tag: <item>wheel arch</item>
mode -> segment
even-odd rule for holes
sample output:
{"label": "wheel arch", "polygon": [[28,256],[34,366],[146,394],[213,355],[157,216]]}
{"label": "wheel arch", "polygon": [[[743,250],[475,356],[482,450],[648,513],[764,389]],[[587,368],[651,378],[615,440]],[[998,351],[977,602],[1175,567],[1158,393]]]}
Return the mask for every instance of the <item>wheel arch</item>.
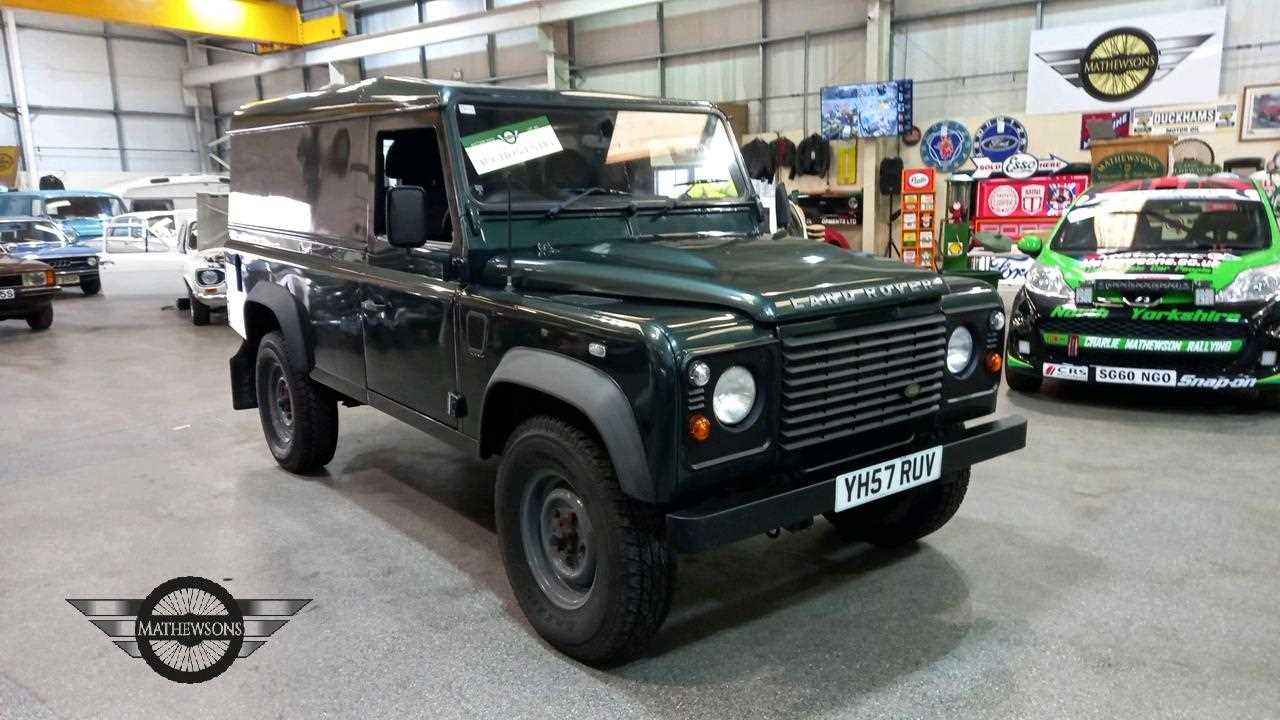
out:
{"label": "wheel arch", "polygon": [[258,407],[254,385],[254,369],[258,346],[263,336],[272,331],[279,331],[289,347],[289,355],[297,371],[309,372],[314,361],[310,343],[305,332],[308,325],[303,322],[302,311],[295,299],[284,287],[262,283],[248,292],[243,309],[245,337],[239,350],[230,360],[234,409],[248,409]]}
{"label": "wheel arch", "polygon": [[[603,444],[611,459],[621,487],[628,496],[647,502],[655,502],[656,494],[647,455],[631,404],[622,390],[611,377],[599,369],[573,358],[549,351],[521,347],[512,349],[505,354],[487,384],[480,417],[480,453],[483,458],[499,454],[511,432],[522,420],[537,414],[570,415],[564,419],[586,423]],[[525,412],[507,412],[518,407]]]}

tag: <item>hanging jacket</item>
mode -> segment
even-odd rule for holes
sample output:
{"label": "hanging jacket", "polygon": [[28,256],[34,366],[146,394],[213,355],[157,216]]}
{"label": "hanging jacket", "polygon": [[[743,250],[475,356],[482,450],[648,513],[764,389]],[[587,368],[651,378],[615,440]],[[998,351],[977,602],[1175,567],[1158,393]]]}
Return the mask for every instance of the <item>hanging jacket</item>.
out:
{"label": "hanging jacket", "polygon": [[824,177],[828,174],[831,154],[829,140],[816,133],[801,141],[797,148],[795,164],[790,177],[793,178],[797,175],[816,175]]}
{"label": "hanging jacket", "polygon": [[743,157],[749,176],[753,179],[757,179],[768,182],[772,181],[774,173],[773,159],[769,144],[757,137],[741,147]]}
{"label": "hanging jacket", "polygon": [[793,169],[796,155],[796,145],[788,138],[781,136],[768,144],[775,172],[779,177],[785,167],[795,173]]}

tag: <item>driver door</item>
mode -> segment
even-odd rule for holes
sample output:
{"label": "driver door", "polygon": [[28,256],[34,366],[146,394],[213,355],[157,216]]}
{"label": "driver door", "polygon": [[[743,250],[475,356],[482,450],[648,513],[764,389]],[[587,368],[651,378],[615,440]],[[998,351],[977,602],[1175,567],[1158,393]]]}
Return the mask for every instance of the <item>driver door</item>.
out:
{"label": "driver door", "polygon": [[[361,284],[361,311],[364,333],[367,390],[450,427],[457,427],[458,420],[451,411],[450,395],[459,391],[454,349],[453,309],[460,287],[452,271],[458,226],[439,112],[372,120],[374,203],[372,230],[367,250],[368,279]],[[389,188],[406,185],[423,187],[427,197],[427,212],[421,247],[395,248],[387,240],[386,196]]]}

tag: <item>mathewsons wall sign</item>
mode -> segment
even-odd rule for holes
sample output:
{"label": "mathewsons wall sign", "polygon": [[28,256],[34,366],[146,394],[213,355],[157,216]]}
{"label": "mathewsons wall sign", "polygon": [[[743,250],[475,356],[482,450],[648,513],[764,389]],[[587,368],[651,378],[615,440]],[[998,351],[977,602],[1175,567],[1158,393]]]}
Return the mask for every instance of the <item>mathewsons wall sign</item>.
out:
{"label": "mathewsons wall sign", "polygon": [[1185,12],[1137,17],[1123,22],[1092,23],[1041,30],[1032,32],[1028,63],[1027,113],[1122,109],[1135,106],[1151,106],[1215,100],[1219,89],[1226,10],[1223,6]]}

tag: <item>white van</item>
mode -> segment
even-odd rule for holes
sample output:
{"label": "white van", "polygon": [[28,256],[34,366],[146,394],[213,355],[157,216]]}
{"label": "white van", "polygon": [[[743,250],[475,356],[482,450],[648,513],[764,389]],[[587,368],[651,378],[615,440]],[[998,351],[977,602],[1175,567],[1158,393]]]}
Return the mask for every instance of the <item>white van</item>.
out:
{"label": "white van", "polygon": [[130,212],[185,210],[194,210],[197,206],[196,197],[197,193],[226,193],[229,189],[229,176],[225,174],[191,174],[156,176],[127,181],[112,185],[107,189],[124,199]]}

